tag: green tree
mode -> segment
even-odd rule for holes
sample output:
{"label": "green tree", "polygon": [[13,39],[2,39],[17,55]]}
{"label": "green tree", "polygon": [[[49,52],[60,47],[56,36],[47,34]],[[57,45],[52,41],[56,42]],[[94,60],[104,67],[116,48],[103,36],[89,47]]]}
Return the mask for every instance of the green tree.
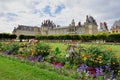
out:
{"label": "green tree", "polygon": [[24,38],[24,35],[20,35],[19,37],[21,43]]}

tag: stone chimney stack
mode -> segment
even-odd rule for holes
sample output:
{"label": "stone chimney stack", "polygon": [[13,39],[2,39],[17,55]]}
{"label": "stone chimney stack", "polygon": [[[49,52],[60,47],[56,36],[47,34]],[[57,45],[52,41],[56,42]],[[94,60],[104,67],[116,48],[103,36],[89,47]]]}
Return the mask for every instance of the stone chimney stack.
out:
{"label": "stone chimney stack", "polygon": [[103,25],[101,21],[100,23],[100,28],[102,28],[102,24]]}
{"label": "stone chimney stack", "polygon": [[88,20],[88,15],[86,15],[86,23]]}
{"label": "stone chimney stack", "polygon": [[81,22],[78,22],[78,27],[82,26],[81,25]]}

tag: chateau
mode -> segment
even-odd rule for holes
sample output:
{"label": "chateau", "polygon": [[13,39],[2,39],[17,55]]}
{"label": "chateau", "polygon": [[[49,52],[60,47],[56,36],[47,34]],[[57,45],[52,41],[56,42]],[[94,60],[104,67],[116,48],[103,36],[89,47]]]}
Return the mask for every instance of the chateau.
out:
{"label": "chateau", "polygon": [[72,23],[68,25],[70,26],[62,26],[62,27],[58,25],[57,26],[52,22],[54,21],[47,20],[43,21],[41,25],[41,27],[33,26],[18,25],[17,29],[16,27],[15,29],[14,27],[13,34],[16,34],[18,36],[22,34],[23,35],[41,35],[39,34],[44,35],[50,35],[65,34],[94,34],[98,33],[98,26],[95,19],[91,16],[86,15],[88,16],[86,16],[86,20],[83,25],[82,23],[81,25],[81,22],[78,22],[78,25],[75,25],[75,23],[74,19],[70,22]]}

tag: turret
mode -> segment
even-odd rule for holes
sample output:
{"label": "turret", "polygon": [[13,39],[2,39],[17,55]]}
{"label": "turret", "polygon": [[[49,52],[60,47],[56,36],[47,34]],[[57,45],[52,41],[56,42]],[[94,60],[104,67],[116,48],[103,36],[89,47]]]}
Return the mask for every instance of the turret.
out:
{"label": "turret", "polygon": [[75,26],[75,23],[74,18],[71,23],[71,26]]}

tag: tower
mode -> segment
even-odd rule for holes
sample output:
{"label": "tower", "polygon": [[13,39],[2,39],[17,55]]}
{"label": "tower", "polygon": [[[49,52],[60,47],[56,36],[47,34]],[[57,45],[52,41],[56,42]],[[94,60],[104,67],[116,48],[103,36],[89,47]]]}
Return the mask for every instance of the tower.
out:
{"label": "tower", "polygon": [[86,22],[84,23],[83,32],[85,34],[96,34],[98,31],[98,26],[95,19],[91,16],[88,16],[87,14],[86,18]]}
{"label": "tower", "polygon": [[49,30],[53,29],[53,28],[57,26],[53,23],[53,21],[48,20],[44,20],[44,22],[42,22],[41,29],[41,34],[45,35],[49,34]]}
{"label": "tower", "polygon": [[71,26],[75,26],[75,23],[74,18],[71,23]]}

